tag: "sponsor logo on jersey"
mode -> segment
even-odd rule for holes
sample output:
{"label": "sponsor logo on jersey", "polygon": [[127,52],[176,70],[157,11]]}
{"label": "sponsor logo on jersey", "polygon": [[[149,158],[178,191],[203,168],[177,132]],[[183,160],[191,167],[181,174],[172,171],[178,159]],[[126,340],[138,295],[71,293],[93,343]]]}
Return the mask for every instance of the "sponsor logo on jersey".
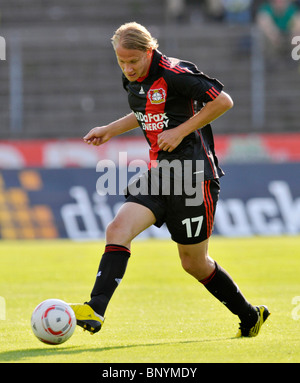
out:
{"label": "sponsor logo on jersey", "polygon": [[135,115],[141,126],[143,130],[152,131],[162,130],[164,128],[168,128],[169,120],[169,119],[166,113],[158,113],[154,114],[150,113],[144,114],[140,112],[135,112]]}
{"label": "sponsor logo on jersey", "polygon": [[148,98],[152,104],[160,104],[165,102],[166,100],[166,91],[162,88],[158,88],[160,89],[150,89],[147,94]]}

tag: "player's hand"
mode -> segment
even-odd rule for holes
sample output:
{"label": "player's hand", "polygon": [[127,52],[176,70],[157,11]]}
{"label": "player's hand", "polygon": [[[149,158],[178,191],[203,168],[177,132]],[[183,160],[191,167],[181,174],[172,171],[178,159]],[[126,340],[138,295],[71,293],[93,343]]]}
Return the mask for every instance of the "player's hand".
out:
{"label": "player's hand", "polygon": [[110,138],[109,133],[108,135],[108,130],[106,126],[102,126],[104,127],[96,127],[90,130],[83,138],[84,142],[85,142],[88,144],[92,144],[96,146],[102,145],[103,143],[107,142]]}
{"label": "player's hand", "polygon": [[159,134],[158,135],[157,143],[160,149],[164,151],[172,152],[181,142],[183,138],[182,137],[177,135],[176,128],[174,129],[166,130]]}

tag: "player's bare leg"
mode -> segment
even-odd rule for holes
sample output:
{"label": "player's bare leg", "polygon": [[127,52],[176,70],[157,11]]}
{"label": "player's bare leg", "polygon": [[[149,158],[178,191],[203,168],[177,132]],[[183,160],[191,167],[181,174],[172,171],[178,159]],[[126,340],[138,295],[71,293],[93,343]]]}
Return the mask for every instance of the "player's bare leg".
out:
{"label": "player's bare leg", "polygon": [[144,206],[137,203],[132,202],[128,202],[122,205],[116,216],[113,220],[108,226],[106,230],[106,245],[111,243],[124,246],[130,249],[131,241],[139,234],[143,231],[150,226],[155,223],[156,219],[154,215],[151,210]]}
{"label": "player's bare leg", "polygon": [[205,286],[207,290],[228,308],[231,312],[239,317],[241,321],[239,331],[237,336],[247,336],[252,337],[257,335],[262,325],[270,314],[266,306],[252,306],[245,298],[237,286],[228,273],[211,258],[208,254],[208,245],[209,239],[197,244],[187,245],[178,244],[178,250],[182,265],[185,271],[194,277]]}
{"label": "player's bare leg", "polygon": [[208,247],[209,239],[197,244],[185,245],[177,244],[182,266],[184,270],[195,278],[199,281],[205,278],[211,274],[215,269],[215,263],[213,259],[209,257],[208,252]]}

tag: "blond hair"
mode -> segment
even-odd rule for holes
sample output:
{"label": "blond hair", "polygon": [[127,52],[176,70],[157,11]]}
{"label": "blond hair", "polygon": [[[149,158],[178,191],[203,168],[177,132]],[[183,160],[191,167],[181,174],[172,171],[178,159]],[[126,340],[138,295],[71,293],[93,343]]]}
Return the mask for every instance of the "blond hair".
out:
{"label": "blond hair", "polygon": [[152,37],[151,33],[143,26],[135,22],[130,22],[122,25],[116,30],[111,40],[115,50],[118,44],[121,44],[123,48],[128,49],[133,49],[142,51],[146,51],[151,48],[154,49],[158,48],[158,43],[156,39]]}

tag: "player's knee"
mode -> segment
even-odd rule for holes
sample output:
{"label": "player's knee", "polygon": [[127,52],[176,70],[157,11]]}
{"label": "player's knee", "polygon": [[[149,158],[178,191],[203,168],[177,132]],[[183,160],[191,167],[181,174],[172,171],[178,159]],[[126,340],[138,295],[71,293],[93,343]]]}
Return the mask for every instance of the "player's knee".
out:
{"label": "player's knee", "polygon": [[106,229],[106,237],[109,238],[113,238],[119,235],[122,230],[122,228],[118,222],[114,220],[108,224],[108,225]]}
{"label": "player's knee", "polygon": [[209,269],[207,264],[205,263],[200,262],[196,262],[187,258],[186,259],[182,259],[181,262],[183,269],[189,274],[195,278],[199,281],[205,278],[206,278],[209,273],[208,271]]}
{"label": "player's knee", "polygon": [[106,241],[107,243],[111,243],[123,245],[128,247],[131,241],[130,234],[128,231],[128,229],[121,220],[115,219],[113,221],[109,223],[106,229]]}
{"label": "player's knee", "polygon": [[181,264],[184,270],[189,274],[193,275],[195,274],[195,270],[199,268],[196,264],[195,260],[190,256],[186,254],[185,255],[181,255]]}
{"label": "player's knee", "polygon": [[181,248],[180,254],[181,264],[183,268],[186,272],[194,277],[198,280],[200,280],[206,277],[209,272],[211,268],[211,261],[213,262],[207,254],[208,253],[198,254],[190,254],[189,251],[183,251]]}
{"label": "player's knee", "polygon": [[182,266],[184,270],[184,271],[193,276],[194,276],[194,269],[190,263],[183,263],[182,261]]}

